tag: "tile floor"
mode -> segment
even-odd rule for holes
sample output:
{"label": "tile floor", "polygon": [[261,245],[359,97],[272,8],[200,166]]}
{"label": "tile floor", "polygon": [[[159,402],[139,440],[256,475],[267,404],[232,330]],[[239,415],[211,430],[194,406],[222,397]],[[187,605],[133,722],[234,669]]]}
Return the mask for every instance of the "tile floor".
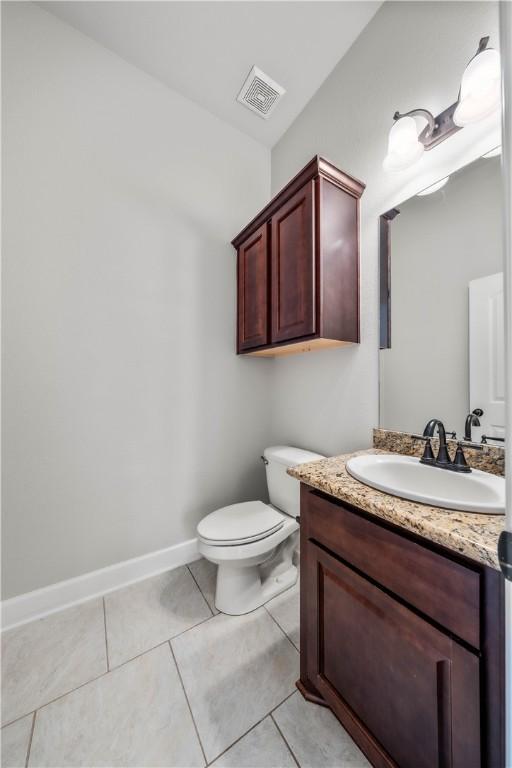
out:
{"label": "tile floor", "polygon": [[299,674],[299,593],[297,585],[252,613],[237,618],[219,614],[214,605],[215,566],[201,560],[2,634],[2,767],[141,766],[240,768],[365,768],[370,765],[328,710],[306,702],[294,687]]}

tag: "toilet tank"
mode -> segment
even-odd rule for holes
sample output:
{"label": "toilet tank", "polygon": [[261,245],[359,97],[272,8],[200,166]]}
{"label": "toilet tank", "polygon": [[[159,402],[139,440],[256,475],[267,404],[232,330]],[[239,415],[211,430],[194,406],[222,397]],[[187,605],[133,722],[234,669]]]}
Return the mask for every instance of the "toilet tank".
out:
{"label": "toilet tank", "polygon": [[266,463],[266,476],[270,503],[283,512],[294,517],[299,515],[300,499],[300,482],[287,474],[287,468],[324,458],[322,455],[302,449],[286,446],[274,446],[264,449],[264,459]]}

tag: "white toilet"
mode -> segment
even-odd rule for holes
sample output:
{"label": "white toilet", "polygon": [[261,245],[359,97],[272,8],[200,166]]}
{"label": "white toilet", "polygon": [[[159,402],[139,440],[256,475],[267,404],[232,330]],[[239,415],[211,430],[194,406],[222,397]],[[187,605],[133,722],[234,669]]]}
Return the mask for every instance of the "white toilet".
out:
{"label": "white toilet", "polygon": [[252,611],[296,582],[298,573],[297,568],[292,562],[294,553],[298,546],[298,526],[300,483],[286,473],[287,468],[325,457],[315,453],[287,446],[276,446],[265,449],[263,459],[266,466],[266,474],[270,503],[266,504],[260,501],[252,501],[232,505],[216,510],[205,517],[197,527],[199,552],[208,560],[218,565],[215,604],[219,611],[232,615],[240,615]]}

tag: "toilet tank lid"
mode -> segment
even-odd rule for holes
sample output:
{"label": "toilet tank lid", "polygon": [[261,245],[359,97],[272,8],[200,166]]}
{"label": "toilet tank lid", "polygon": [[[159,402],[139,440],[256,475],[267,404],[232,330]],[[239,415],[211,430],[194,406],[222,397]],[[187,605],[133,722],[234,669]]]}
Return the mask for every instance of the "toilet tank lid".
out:
{"label": "toilet tank lid", "polygon": [[325,458],[324,456],[310,451],[288,446],[274,446],[264,449],[264,458],[271,462],[271,461],[283,464],[288,467],[294,467],[301,464]]}

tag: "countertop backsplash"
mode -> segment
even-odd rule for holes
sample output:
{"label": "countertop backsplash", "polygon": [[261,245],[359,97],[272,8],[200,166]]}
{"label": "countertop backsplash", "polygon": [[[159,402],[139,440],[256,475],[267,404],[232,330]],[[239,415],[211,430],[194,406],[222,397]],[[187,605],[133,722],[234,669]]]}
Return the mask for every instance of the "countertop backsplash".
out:
{"label": "countertop backsplash", "polygon": [[[373,434],[373,447],[404,455],[421,457],[424,449],[424,442],[415,438],[410,433],[398,432],[374,427]],[[488,444],[482,446],[482,449],[464,446],[464,454],[469,465],[473,468],[501,476],[505,475],[505,451],[503,447]],[[457,440],[447,439],[449,451],[451,456],[455,454]],[[439,444],[437,438],[432,438],[432,446],[435,454]]]}

